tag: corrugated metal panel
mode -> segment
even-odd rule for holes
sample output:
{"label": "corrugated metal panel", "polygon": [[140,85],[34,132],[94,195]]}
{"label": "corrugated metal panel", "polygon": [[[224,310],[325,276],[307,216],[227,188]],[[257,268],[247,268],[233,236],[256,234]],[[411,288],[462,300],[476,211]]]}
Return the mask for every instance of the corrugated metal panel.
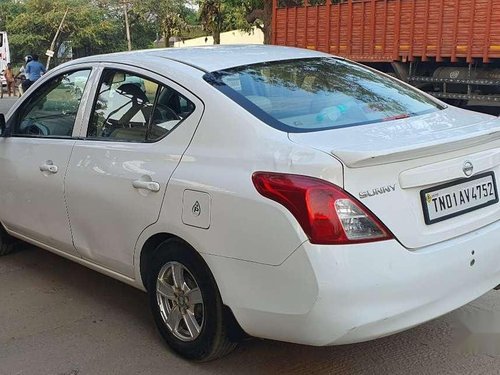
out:
{"label": "corrugated metal panel", "polygon": [[297,47],[306,48],[307,44],[306,37],[306,26],[307,28],[306,21],[306,12],[307,8],[296,8],[296,17],[295,21],[296,31],[296,40],[295,44]]}
{"label": "corrugated metal panel", "polygon": [[328,52],[328,35],[327,37],[329,20],[328,19],[328,13],[329,7],[318,7],[318,25],[317,36],[318,40],[317,45],[317,49],[324,52]]}
{"label": "corrugated metal panel", "polygon": [[306,27],[305,43],[305,47],[311,49],[317,49],[317,44],[316,40],[317,32],[319,26],[317,18],[317,11],[320,7],[307,7],[306,10],[306,14],[307,16],[305,21]]}
{"label": "corrugated metal panel", "polygon": [[441,41],[441,55],[451,57],[453,49],[454,43],[454,32],[455,18],[456,0],[450,1],[443,1],[442,29]]}
{"label": "corrugated metal panel", "polygon": [[494,0],[349,0],[339,4],[286,8],[277,8],[277,0],[272,0],[275,6],[273,39],[276,44],[296,46],[316,49],[362,61],[374,61],[411,60],[415,57],[421,57],[424,61],[428,57],[449,58],[453,61],[457,58],[482,58],[485,62],[492,58],[500,58],[500,1]]}
{"label": "corrugated metal panel", "polygon": [[500,22],[499,18],[500,12],[500,1],[493,1],[492,8],[492,22],[490,32],[490,42],[488,47],[489,51],[489,58],[500,58],[500,27],[499,22]]}
{"label": "corrugated metal panel", "polygon": [[400,30],[399,49],[400,55],[405,56],[409,56],[410,46],[412,42],[411,40],[412,36],[412,21],[413,15],[412,11],[413,1],[404,1],[401,5],[401,9],[400,22],[402,26]]}
{"label": "corrugated metal panel", "polygon": [[426,42],[426,38],[425,31],[427,23],[427,16],[426,14],[427,4],[425,0],[423,1],[415,1],[414,25],[413,48],[413,54],[416,56],[423,56],[425,48]]}

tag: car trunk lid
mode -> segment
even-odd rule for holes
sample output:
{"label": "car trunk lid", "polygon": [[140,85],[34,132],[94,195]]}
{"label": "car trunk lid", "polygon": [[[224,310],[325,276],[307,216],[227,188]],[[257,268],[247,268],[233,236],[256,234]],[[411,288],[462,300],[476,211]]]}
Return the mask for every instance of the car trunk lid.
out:
{"label": "car trunk lid", "polygon": [[[493,172],[496,185],[500,170],[500,120],[491,116],[451,107],[440,111],[420,116],[368,125],[307,133],[292,133],[288,136],[293,142],[304,144],[330,154],[344,163],[344,189],[361,201],[389,228],[404,246],[414,249],[433,244],[474,230],[500,219],[500,205],[493,202],[493,195],[485,200],[456,206],[449,211],[445,208],[442,212],[430,213],[425,200],[439,199],[438,195],[445,197],[448,193],[467,194],[474,184],[486,184],[493,179],[483,174]],[[465,162],[472,165],[471,175],[467,176],[465,172]],[[447,190],[436,190],[446,184],[451,185]],[[475,209],[477,205],[484,203],[485,207]],[[458,182],[466,185],[453,185]],[[467,208],[470,212],[463,213]]]}

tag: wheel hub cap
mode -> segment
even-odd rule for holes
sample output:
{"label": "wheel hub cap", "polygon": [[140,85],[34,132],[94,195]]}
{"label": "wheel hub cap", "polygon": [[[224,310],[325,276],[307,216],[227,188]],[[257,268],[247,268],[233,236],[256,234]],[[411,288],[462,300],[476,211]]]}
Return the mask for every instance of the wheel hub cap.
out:
{"label": "wheel hub cap", "polygon": [[177,338],[183,341],[194,341],[200,334],[204,324],[204,306],[201,291],[196,280],[191,273],[183,264],[176,262],[168,262],[163,266],[158,275],[156,286],[156,291],[157,301],[161,316],[165,325],[172,334]]}

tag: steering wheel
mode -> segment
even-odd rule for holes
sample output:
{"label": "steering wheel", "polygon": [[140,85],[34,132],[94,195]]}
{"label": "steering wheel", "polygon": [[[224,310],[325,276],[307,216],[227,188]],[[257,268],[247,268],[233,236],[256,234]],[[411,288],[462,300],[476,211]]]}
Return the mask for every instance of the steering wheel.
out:
{"label": "steering wheel", "polygon": [[22,134],[31,135],[38,135],[45,136],[50,135],[50,131],[48,127],[43,124],[39,123],[35,121],[30,120],[26,126],[21,128],[22,132]]}

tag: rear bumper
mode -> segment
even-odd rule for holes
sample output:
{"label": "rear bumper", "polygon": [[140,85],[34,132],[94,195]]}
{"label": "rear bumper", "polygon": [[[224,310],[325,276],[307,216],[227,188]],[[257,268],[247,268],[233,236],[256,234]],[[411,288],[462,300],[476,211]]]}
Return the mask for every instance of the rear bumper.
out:
{"label": "rear bumper", "polygon": [[240,324],[247,333],[255,336],[311,345],[329,345],[361,342],[401,331],[440,316],[466,304],[487,292],[500,283],[500,221],[486,227],[459,237],[412,252],[404,248],[395,240],[360,245],[322,246],[305,243],[281,265],[274,267],[245,262],[232,261],[231,275],[218,280],[224,302],[230,306]]}

